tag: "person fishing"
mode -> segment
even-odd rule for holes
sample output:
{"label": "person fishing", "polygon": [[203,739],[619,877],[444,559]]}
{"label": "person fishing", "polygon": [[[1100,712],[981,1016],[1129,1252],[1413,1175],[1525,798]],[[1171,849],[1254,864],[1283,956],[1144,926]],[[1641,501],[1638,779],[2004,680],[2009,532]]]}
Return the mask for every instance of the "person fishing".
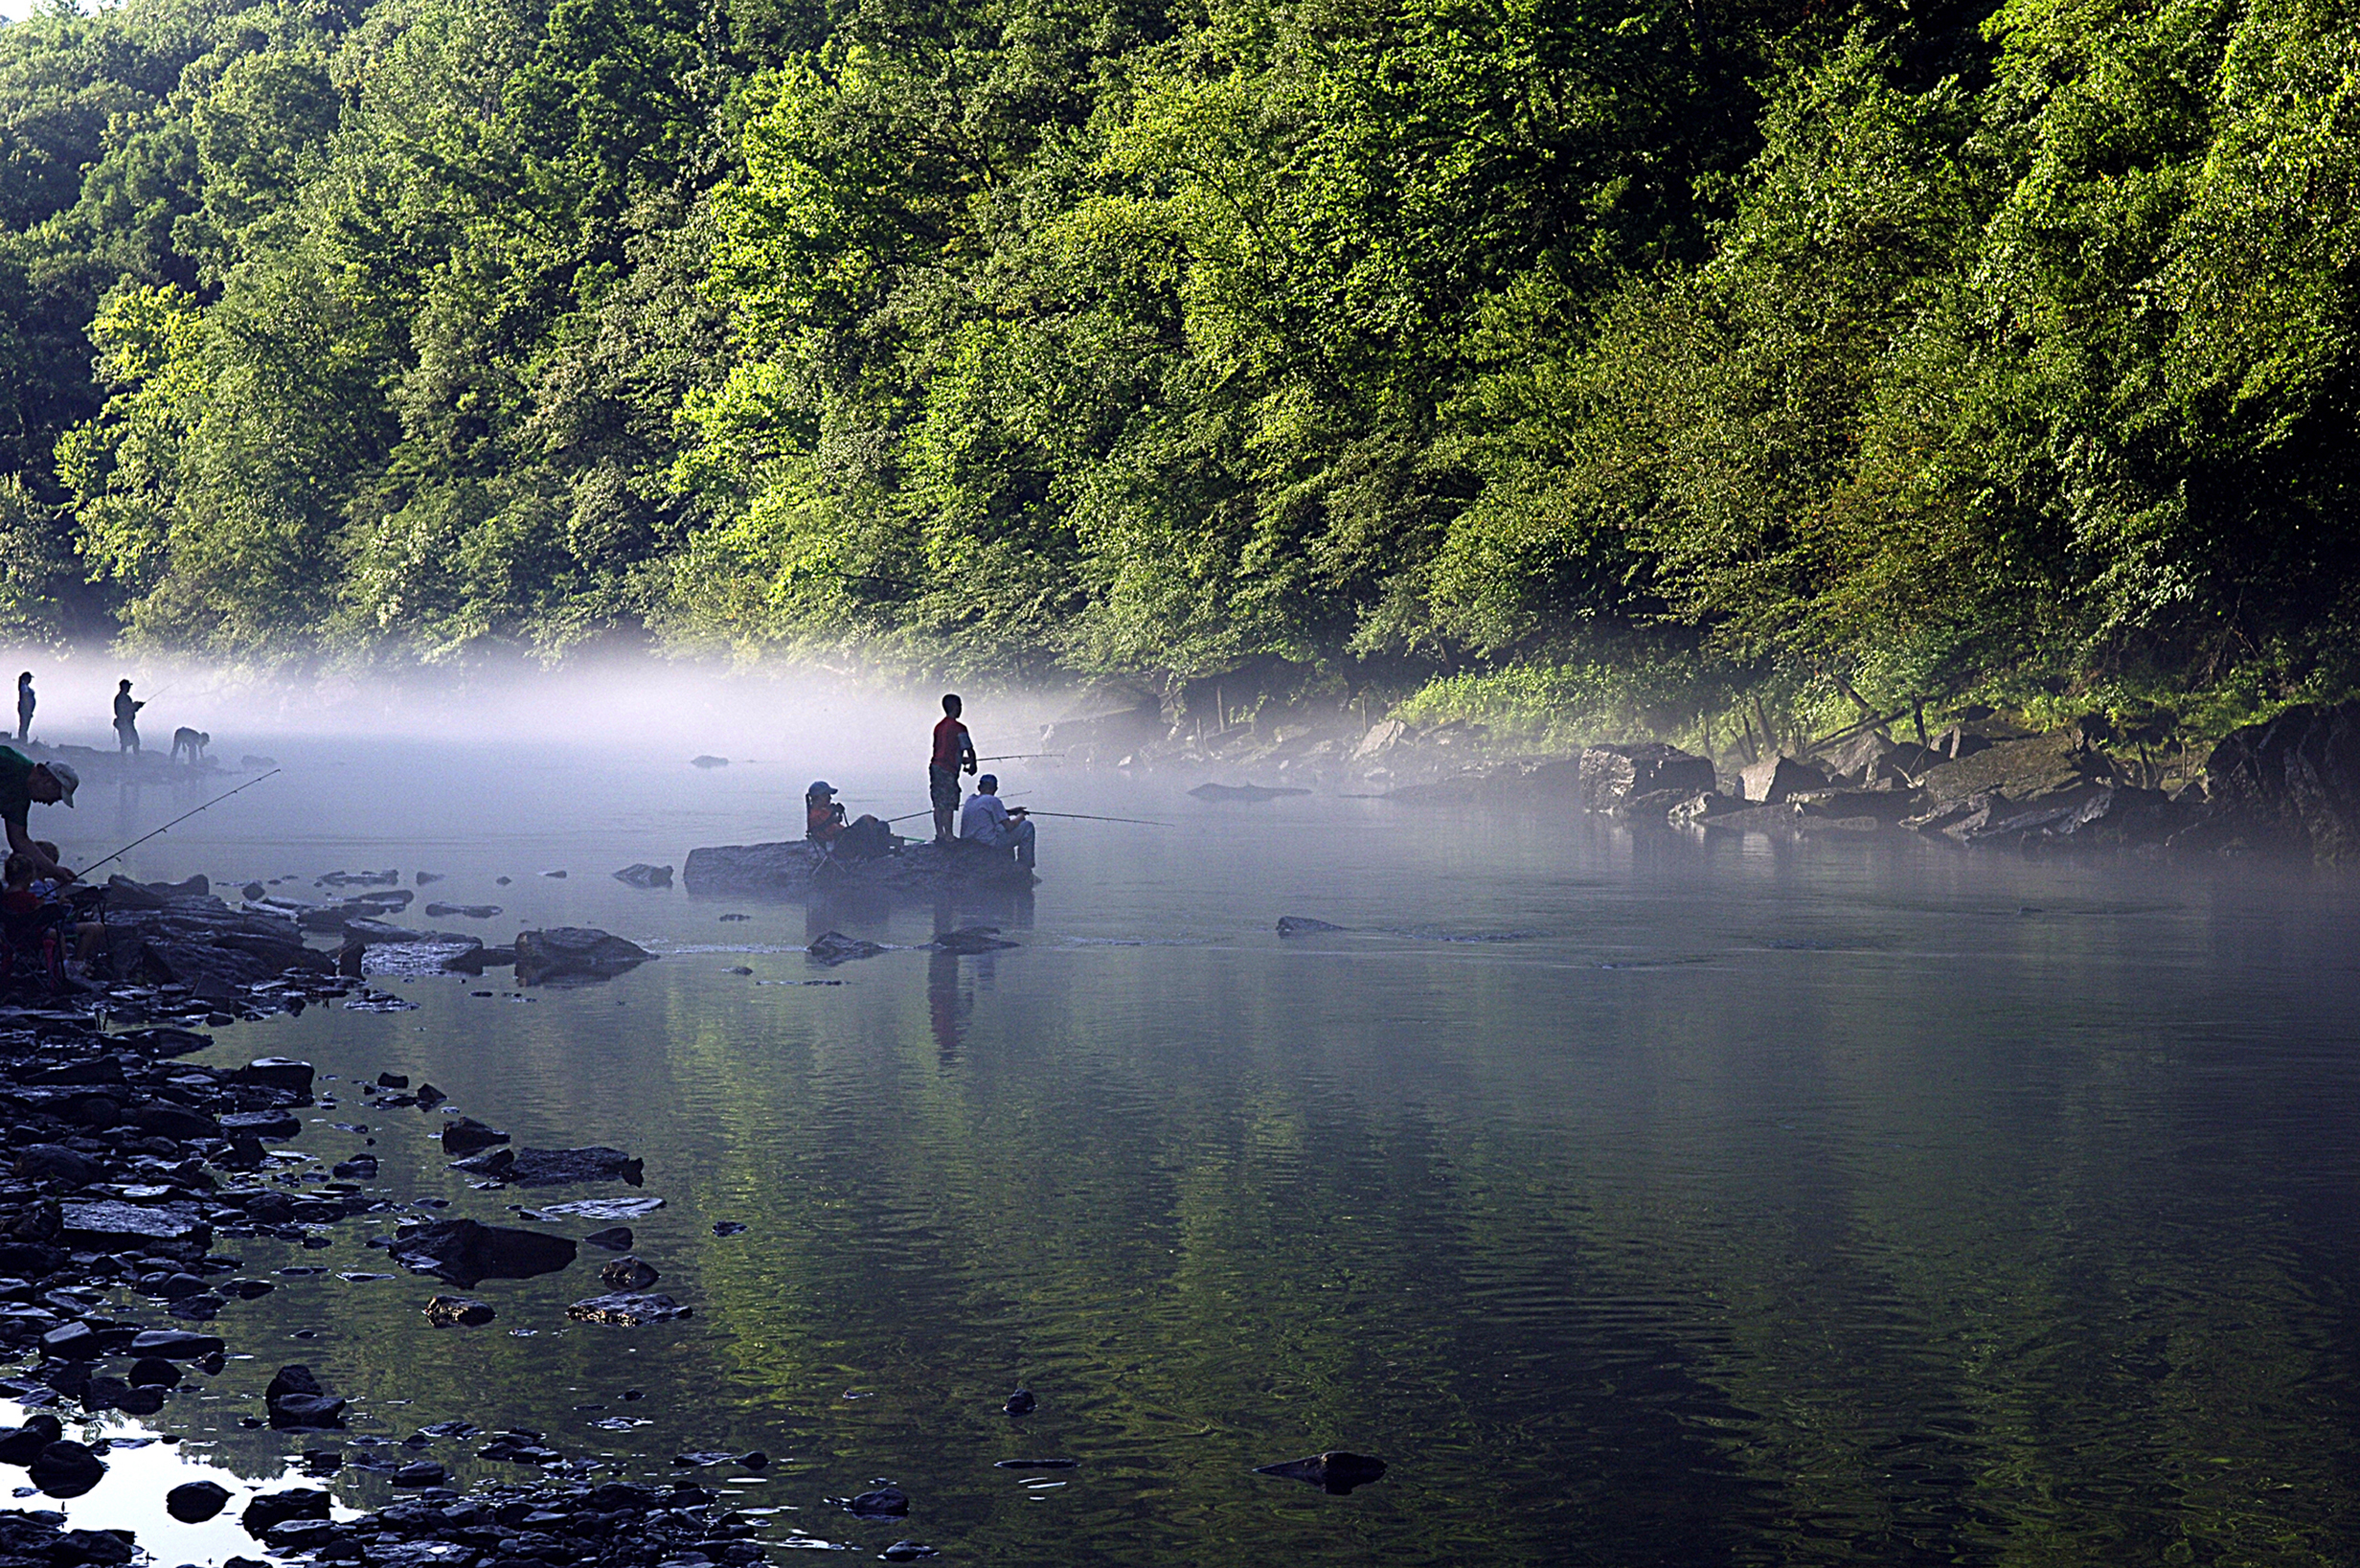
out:
{"label": "person fishing", "polygon": [[30,670],[19,673],[16,706],[19,726],[17,740],[19,744],[27,742],[36,704],[33,674]]}
{"label": "person fishing", "polygon": [[132,682],[126,677],[121,681],[113,703],[114,715],[113,724],[119,736],[119,751],[136,755],[140,753],[140,740],[135,716],[146,704],[131,697]]}
{"label": "person fishing", "polygon": [[5,823],[9,851],[28,856],[38,876],[61,882],[73,882],[76,874],[59,865],[54,853],[48,852],[30,834],[28,821],[31,804],[64,804],[72,809],[79,777],[69,764],[57,761],[36,763],[8,746],[0,746],[0,821]]}
{"label": "person fishing", "polygon": [[998,781],[995,775],[984,775],[979,779],[977,792],[965,802],[960,820],[960,836],[996,851],[1013,850],[1017,864],[1029,871],[1034,867],[1036,830],[1025,807],[1009,808],[998,797]]}
{"label": "person fishing", "polygon": [[814,781],[806,791],[806,838],[822,844],[832,856],[845,859],[873,859],[891,852],[893,836],[887,825],[871,813],[848,824],[845,806],[834,800],[834,787],[826,781]]}
{"label": "person fishing", "polygon": [[944,716],[934,728],[932,753],[928,771],[930,799],[933,808],[937,843],[952,840],[954,821],[960,810],[959,772],[976,773],[978,765],[975,751],[968,730],[961,720],[963,702],[957,694],[946,694],[941,699]]}

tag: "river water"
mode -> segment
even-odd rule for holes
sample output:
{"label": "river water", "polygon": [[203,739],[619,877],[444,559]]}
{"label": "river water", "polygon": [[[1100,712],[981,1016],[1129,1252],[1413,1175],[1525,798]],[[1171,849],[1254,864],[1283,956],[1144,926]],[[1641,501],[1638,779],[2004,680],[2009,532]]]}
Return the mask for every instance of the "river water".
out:
{"label": "river water", "polygon": [[[646,1158],[639,1250],[695,1318],[634,1330],[568,1324],[605,1253],[551,1277],[483,1284],[493,1327],[435,1330],[419,1312],[437,1282],[389,1272],[354,1220],[324,1250],[226,1241],[249,1272],[321,1266],[221,1319],[241,1362],[153,1418],[182,1457],[271,1483],[308,1441],[240,1428],[275,1365],[302,1360],[356,1404],[355,1435],[395,1440],[445,1420],[532,1429],[626,1476],[685,1475],[732,1490],[780,1546],[927,1541],[955,1562],[1059,1564],[2337,1561],[2359,1536],[2360,1261],[2353,1246],[2360,1104],[2350,885],[2303,872],[1968,857],[1913,842],[1695,840],[1532,812],[1444,814],[1345,798],[1208,807],[1157,781],[1010,779],[1035,805],[1176,824],[1045,823],[1036,894],[970,907],[820,908],[627,888],[608,872],[710,844],[789,836],[812,761],[706,769],[615,749],[508,753],[316,743],[282,750],[289,771],[137,853],[138,875],[311,878],[337,868],[439,872],[407,922],[484,931],[597,924],[665,955],[611,984],[519,990],[508,975],[384,983],[416,1009],[376,1014],[331,1007],[223,1030],[207,1061],[292,1054],[335,1076],[299,1148],[378,1155],[387,1197],[514,1223],[509,1207],[626,1191],[475,1192],[430,1142],[442,1114],[361,1111],[352,1082],[402,1072],[530,1147],[610,1144]],[[69,858],[169,816],[180,794],[86,792]],[[1333,1446],[1383,1457],[1390,1472],[1346,1496],[1251,1471]],[[884,1479],[911,1493],[907,1521],[864,1525],[825,1501]],[[158,1561],[217,1561],[232,1545],[140,1513]],[[884,814],[923,807],[922,783],[884,772],[837,781]],[[975,958],[917,951],[938,928],[995,924],[1017,947]],[[831,927],[895,949],[829,971],[799,950]],[[521,1474],[447,1439],[425,1450],[469,1478]],[[678,1469],[683,1451],[758,1449],[769,1466]],[[427,898],[503,905],[495,920],[422,920]],[[348,1470],[341,1499],[368,1507],[393,1494]],[[1282,939],[1288,913],[1351,929]],[[999,1408],[1019,1383],[1041,1400],[1022,1420]],[[1051,1456],[1074,1469],[995,1469]]]}

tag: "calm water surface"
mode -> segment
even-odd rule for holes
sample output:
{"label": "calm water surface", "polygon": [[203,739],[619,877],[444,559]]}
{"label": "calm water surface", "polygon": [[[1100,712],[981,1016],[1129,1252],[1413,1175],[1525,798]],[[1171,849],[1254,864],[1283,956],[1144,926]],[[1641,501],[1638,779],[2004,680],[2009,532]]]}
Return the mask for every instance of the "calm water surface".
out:
{"label": "calm water surface", "polygon": [[[227,1242],[249,1271],[326,1265],[224,1315],[233,1344],[257,1352],[155,1421],[185,1452],[259,1480],[304,1442],[238,1429],[282,1361],[303,1360],[356,1403],[355,1431],[397,1439],[436,1420],[548,1432],[585,1455],[654,1476],[686,1449],[762,1449],[760,1474],[696,1472],[766,1519],[775,1540],[873,1553],[903,1535],[963,1562],[1061,1563],[2320,1562],[2349,1560],[2360,1481],[2360,1166],[2349,886],[2305,875],[1969,858],[1913,844],[1698,842],[1549,814],[1415,815],[1373,800],[1212,807],[1168,784],[1010,779],[1035,805],[1164,819],[1176,829],[1045,823],[1035,896],[961,908],[808,909],[634,890],[606,874],[634,859],[679,863],[692,845],[783,836],[818,759],[700,771],[616,751],[488,754],[288,747],[289,773],[139,852],[140,875],[294,876],[395,865],[442,873],[409,922],[478,929],[496,942],[526,926],[595,923],[664,953],[613,984],[518,993],[505,973],[386,984],[419,1005],[237,1025],[204,1060],[298,1055],[345,1090],[299,1146],[329,1159],[370,1147],[389,1195],[511,1220],[507,1209],[612,1191],[474,1192],[429,1136],[442,1117],[360,1110],[352,1079],[426,1078],[522,1145],[625,1147],[667,1207],[634,1226],[692,1322],[634,1330],[568,1325],[563,1307],[598,1290],[594,1250],[565,1275],[485,1284],[494,1327],[435,1330],[419,1314],[436,1282],[385,1272],[349,1221],[327,1252]],[[1387,1459],[1382,1481],[1342,1498],[1251,1467],[1339,1445]],[[89,854],[170,814],[178,796],[100,796],[71,820]],[[899,1525],[863,1525],[824,1500],[881,1478],[903,1486],[914,1512]],[[913,949],[940,926],[998,925],[1017,948],[953,959]],[[799,949],[835,927],[898,950],[821,971]],[[923,807],[908,777],[829,775],[884,815]],[[158,1560],[219,1561],[220,1540],[141,1517]],[[498,920],[425,921],[428,898],[501,903]],[[439,1441],[430,1451],[466,1476],[517,1474]],[[1347,934],[1279,938],[1283,914],[1352,927]],[[994,1460],[1071,1456],[1055,1474],[992,1468]],[[1012,1421],[999,1402],[1020,1382],[1042,1400]]]}

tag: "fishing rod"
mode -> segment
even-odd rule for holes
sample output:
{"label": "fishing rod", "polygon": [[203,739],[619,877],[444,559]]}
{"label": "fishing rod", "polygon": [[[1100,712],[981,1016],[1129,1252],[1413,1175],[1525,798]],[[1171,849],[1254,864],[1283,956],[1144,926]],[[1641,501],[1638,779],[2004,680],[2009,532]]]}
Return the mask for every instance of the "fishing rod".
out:
{"label": "fishing rod", "polygon": [[978,762],[1012,760],[1028,760],[1062,757],[1067,754],[1063,752],[1035,754],[1002,754],[975,759]]}
{"label": "fishing rod", "polygon": [[[1028,815],[1122,824],[1154,826],[1171,828],[1179,825],[1169,822],[1084,814],[1049,811],[1029,807],[1013,807],[1011,811],[1023,811]],[[920,810],[885,820],[887,825],[932,814],[930,810]]]}
{"label": "fishing rod", "polygon": [[85,875],[110,861],[118,858],[143,844],[215,805],[281,772],[281,768],[275,767],[177,817],[85,868],[79,875]]}

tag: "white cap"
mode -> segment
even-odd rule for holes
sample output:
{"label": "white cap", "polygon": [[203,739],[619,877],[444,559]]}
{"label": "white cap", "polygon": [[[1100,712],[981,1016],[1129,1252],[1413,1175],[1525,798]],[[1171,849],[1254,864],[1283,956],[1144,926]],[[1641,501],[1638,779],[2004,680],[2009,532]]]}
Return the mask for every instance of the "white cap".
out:
{"label": "white cap", "polygon": [[61,761],[41,763],[61,787],[63,804],[70,807],[74,807],[74,796],[79,786],[79,773],[69,764]]}

